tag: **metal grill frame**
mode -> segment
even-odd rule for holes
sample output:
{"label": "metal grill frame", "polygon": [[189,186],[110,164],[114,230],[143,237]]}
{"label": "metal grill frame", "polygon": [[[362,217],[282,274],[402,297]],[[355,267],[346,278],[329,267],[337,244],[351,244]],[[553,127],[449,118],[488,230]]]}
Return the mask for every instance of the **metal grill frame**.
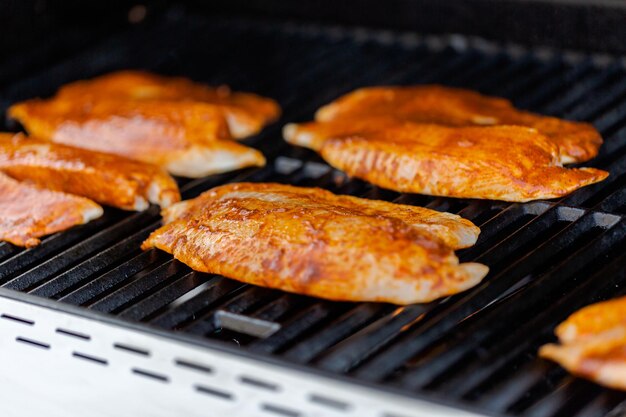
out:
{"label": "metal grill frame", "polygon": [[[132,417],[139,415],[162,416],[180,415],[191,416],[206,416],[208,406],[212,415],[265,416],[450,417],[477,417],[481,414],[388,389],[383,390],[367,384],[355,384],[346,379],[331,377],[296,365],[286,366],[270,357],[248,354],[218,343],[198,343],[197,339],[128,323],[107,315],[0,288],[0,350],[4,353],[0,359],[2,386],[24,386],[14,392],[4,389],[0,393],[3,416],[25,416],[43,412],[52,416],[78,415]],[[49,394],[35,403],[27,398],[44,391]]]}
{"label": "metal grill frame", "polygon": [[[155,335],[187,345],[201,346],[205,353],[216,351],[318,376],[397,395],[409,402],[407,408],[388,410],[389,398],[382,394],[370,410],[377,416],[421,416],[414,407],[421,398],[462,408],[468,405],[436,394],[438,388],[419,395],[424,387],[442,387],[457,395],[466,395],[443,374],[420,372],[420,368],[404,371],[399,382],[404,388],[380,382],[382,376],[396,372],[398,363],[407,361],[431,345],[438,346],[438,338],[460,325],[461,334],[447,340],[451,347],[450,353],[434,356],[435,369],[445,370],[476,349],[482,348],[487,336],[474,337],[469,344],[463,339],[480,329],[480,324],[465,317],[477,312],[497,318],[503,312],[517,320],[525,313],[524,294],[517,291],[528,285],[554,292],[580,267],[590,268],[583,260],[568,268],[558,269],[536,281],[523,275],[524,271],[532,276],[534,267],[524,266],[514,255],[515,251],[524,249],[543,233],[551,243],[544,248],[545,253],[533,256],[544,264],[563,254],[559,250],[558,242],[566,244],[586,237],[594,240],[594,248],[579,242],[574,246],[580,251],[588,249],[599,256],[610,252],[612,243],[623,242],[625,224],[620,204],[624,189],[619,186],[624,177],[624,157],[615,156],[618,151],[623,152],[624,144],[617,140],[604,145],[604,152],[596,162],[603,163],[610,161],[610,170],[618,176],[592,189],[585,189],[559,201],[513,205],[490,202],[472,202],[414,196],[402,196],[399,201],[428,206],[435,209],[457,211],[461,208],[464,216],[473,220],[491,218],[490,224],[483,228],[483,237],[476,247],[460,253],[463,261],[479,255],[501,276],[516,265],[505,265],[510,261],[521,267],[513,278],[496,280],[481,296],[471,291],[453,298],[443,313],[418,306],[409,307],[391,321],[389,329],[378,328],[377,339],[359,345],[352,355],[329,353],[313,367],[303,365],[306,355],[316,355],[315,351],[293,348],[286,358],[272,356],[274,343],[271,335],[257,343],[253,342],[254,350],[250,352],[226,346],[222,343],[177,332],[157,330],[153,327],[133,323],[146,315],[140,308],[128,309],[127,301],[111,298],[100,304],[102,311],[113,311],[115,315],[98,313],[99,307],[79,308],[16,291],[28,291],[43,297],[63,293],[62,300],[79,304],[87,302],[61,287],[75,285],[66,280],[68,271],[78,272],[73,279],[84,280],[91,276],[79,274],[82,262],[89,261],[94,265],[111,253],[122,254],[137,246],[144,236],[157,225],[156,208],[126,217],[113,210],[107,210],[109,218],[47,239],[45,250],[37,256],[22,256],[15,265],[16,271],[28,269],[28,274],[12,276],[9,281],[3,280],[0,297],[33,306],[35,322],[44,320],[50,309],[144,334]],[[487,79],[475,86],[493,85],[510,77],[520,76],[520,80],[510,84],[504,83],[499,92],[506,96],[530,88],[531,94],[523,95],[522,106],[528,106],[541,101],[560,88],[558,84],[534,91],[531,87],[560,68],[567,67],[566,75],[574,80],[600,66],[604,66],[600,77],[582,77],[580,83],[546,108],[551,113],[559,108],[567,108],[565,115],[574,118],[600,114],[596,125],[617,137],[616,131],[624,131],[622,110],[625,90],[623,85],[606,96],[593,99],[583,105],[577,99],[595,83],[599,85],[624,70],[624,62],[619,59],[571,54],[563,55],[561,51],[529,51],[517,48],[506,48],[479,40],[456,36],[422,38],[416,35],[370,30],[283,24],[276,30],[271,23],[261,23],[254,27],[261,33],[284,33],[309,38],[313,44],[320,39],[365,46],[372,44],[379,48],[403,48],[414,52],[422,60],[417,66],[406,68],[390,53],[389,62],[381,62],[364,74],[358,83],[373,82],[383,73],[386,82],[405,82],[414,78],[426,83],[444,79],[459,84],[491,69],[492,79]],[[364,194],[372,198],[396,198],[393,193],[370,188],[357,181],[347,181],[345,177],[327,167],[317,156],[305,150],[292,149],[283,143],[264,139],[278,135],[278,126],[273,126],[252,142],[274,160],[276,166],[217,176],[207,179],[182,183],[185,198],[189,198],[210,187],[227,181],[277,179],[317,183],[320,177],[339,192]],[[149,254],[142,259],[157,266],[150,270],[154,280],[147,287],[150,291],[164,277],[170,278],[168,256]],[[566,300],[586,291],[590,294],[585,300],[601,299],[610,296],[605,287],[597,289],[588,280],[581,286],[570,285],[573,295],[567,294]],[[613,273],[612,280],[618,286],[625,281],[620,275],[619,267],[624,264],[624,256],[615,255],[608,265],[599,266],[598,274]],[[93,235],[86,240],[99,244],[85,253],[84,245],[72,250],[72,242],[80,242],[86,230],[97,232],[101,224],[107,224],[107,236]],[[130,35],[150,39],[155,33],[148,30],[121,34],[105,41],[105,47],[125,47],[124,42]],[[35,94],[27,80],[14,84],[9,83],[8,96],[25,98]],[[399,336],[400,329],[409,326],[425,313],[435,317],[427,329],[417,328]],[[335,75],[342,90],[355,83],[350,76],[350,68],[340,68]],[[329,409],[308,408],[309,404],[299,401],[303,415],[343,415]],[[533,411],[540,413],[560,405],[558,388],[553,396]],[[290,121],[307,117],[316,105],[311,103],[310,108],[290,110],[286,118]],[[523,329],[529,335],[537,331],[547,313],[541,313]],[[51,88],[66,76],[60,72],[61,66],[53,69],[47,79]],[[465,73],[455,72],[476,57],[482,57],[480,64]],[[48,275],[51,268],[57,268],[60,275],[39,287],[39,279]],[[239,25],[244,29],[255,22],[235,20],[223,21],[224,26]],[[511,60],[515,63],[501,72],[493,70],[502,59]],[[498,345],[499,361],[505,364],[513,353],[502,352],[505,347]],[[11,256],[11,247],[0,246],[0,263]],[[317,105],[332,99],[336,94],[325,93],[316,97]],[[315,87],[300,82],[291,88],[302,88],[301,94],[313,91]],[[379,349],[381,339],[386,351],[380,357],[365,354]],[[129,57],[122,53],[119,58],[103,67],[120,65]],[[429,64],[445,61],[440,72],[429,71]],[[376,310],[384,307],[373,307],[373,314],[366,305],[359,313],[376,317]],[[494,239],[510,242],[504,250],[499,243],[494,246],[485,246]],[[551,328],[544,325],[540,330],[541,337],[549,339]],[[523,69],[531,68],[538,56],[546,65],[537,66],[526,74]],[[202,28],[206,21],[190,19],[189,25]],[[550,301],[540,298],[529,301],[541,307]],[[48,254],[63,253],[70,248],[69,256],[49,258]],[[481,384],[481,375],[479,371],[471,377],[474,384]],[[365,355],[369,362],[356,367],[355,361]],[[200,323],[196,333],[207,332],[206,323]],[[600,389],[585,384],[576,389]],[[135,62],[149,61],[153,58],[139,57]],[[191,275],[179,269],[177,277]],[[358,403],[374,391],[365,391]],[[359,369],[344,377],[345,370]],[[114,247],[103,241],[99,241],[102,237],[112,242]],[[506,211],[510,216],[493,216]],[[297,95],[291,94],[291,104],[295,102]],[[107,350],[116,342],[109,339]],[[455,378],[464,377],[468,373],[459,373]],[[318,390],[323,388],[323,382],[315,386]],[[318,58],[324,57],[325,51],[320,51]],[[110,289],[114,290],[116,284],[112,280]],[[334,398],[332,393],[324,392],[327,397]],[[517,304],[506,302],[518,298]],[[317,346],[316,349],[325,349],[329,346]],[[251,416],[259,409],[249,410]],[[563,315],[565,310],[558,310],[557,314]],[[15,344],[29,343],[11,340]],[[558,381],[562,373],[552,378]],[[281,413],[269,410],[269,415]],[[134,291],[143,290],[138,284]],[[131,275],[139,271],[125,271]],[[515,346],[507,346],[517,353]],[[128,227],[134,232],[128,236]],[[575,302],[581,303],[581,298],[575,298]],[[329,78],[320,82],[337,80]],[[99,278],[97,285],[105,282]],[[549,302],[546,311],[551,312]],[[349,56],[342,60],[349,62]]]}

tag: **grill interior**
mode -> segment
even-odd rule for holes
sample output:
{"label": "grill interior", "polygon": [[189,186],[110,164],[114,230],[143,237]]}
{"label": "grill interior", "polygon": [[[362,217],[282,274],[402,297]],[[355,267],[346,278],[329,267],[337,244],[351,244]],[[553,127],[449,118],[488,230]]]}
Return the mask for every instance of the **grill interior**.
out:
{"label": "grill interior", "polygon": [[[35,54],[19,68],[10,62],[0,64],[0,105],[35,96],[51,95],[60,84],[120,68],[142,68],[166,74],[182,75],[211,84],[229,83],[234,89],[256,92],[277,99],[285,110],[282,120],[247,142],[263,151],[269,160],[267,167],[179,182],[185,200],[215,185],[233,181],[273,181],[305,186],[318,186],[339,193],[419,205],[460,214],[478,224],[483,231],[475,247],[458,252],[462,261],[480,261],[492,269],[483,283],[467,292],[434,303],[397,308],[388,304],[330,302],[247,285],[217,276],[197,273],[158,250],[141,253],[139,243],[160,224],[157,207],[135,214],[108,208],[101,220],[46,238],[40,246],[25,250],[0,242],[0,286],[110,314],[125,322],[132,322],[189,335],[208,345],[220,343],[261,356],[271,355],[287,364],[295,363],[368,383],[500,415],[549,416],[590,416],[617,415],[626,395],[572,377],[556,365],[537,359],[538,346],[553,340],[553,327],[583,305],[626,293],[624,244],[626,239],[626,71],[622,61],[489,45],[459,37],[422,39],[412,35],[279,22],[204,17],[173,9],[150,22],[108,35],[98,32],[74,40],[64,53]],[[285,122],[310,120],[315,109],[339,95],[364,85],[442,83],[510,98],[517,106],[557,116],[593,122],[607,140],[598,158],[584,165],[609,170],[611,177],[560,200],[522,204],[440,198],[396,193],[345,177],[310,151],[290,147],[281,140],[280,128]]]}

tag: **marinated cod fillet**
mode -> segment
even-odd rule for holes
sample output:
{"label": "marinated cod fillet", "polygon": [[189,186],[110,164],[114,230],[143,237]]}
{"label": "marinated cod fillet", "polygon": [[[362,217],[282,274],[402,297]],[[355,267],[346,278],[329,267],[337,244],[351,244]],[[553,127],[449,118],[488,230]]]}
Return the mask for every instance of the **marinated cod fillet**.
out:
{"label": "marinated cod fillet", "polygon": [[481,95],[472,91],[432,85],[406,87],[379,87],[363,88],[350,93],[319,109],[316,115],[316,120],[322,122],[367,118],[373,116],[424,123],[458,126],[485,125],[520,125],[534,128],[550,138],[560,147],[561,163],[583,162],[595,157],[602,142],[600,134],[588,123],[574,122],[536,114],[516,109],[508,100]]}
{"label": "marinated cod fillet", "polygon": [[591,305],[575,313],[557,327],[556,332],[561,345],[551,344],[543,346],[540,350],[540,356],[553,360],[572,373],[612,388],[626,390],[626,297]]}
{"label": "marinated cod fillet", "polygon": [[39,237],[67,229],[75,225],[83,224],[102,215],[102,208],[97,204],[87,199],[60,192],[42,189],[16,181],[0,172],[0,240],[4,240],[19,246],[31,247],[40,244]]}
{"label": "marinated cod fillet", "polygon": [[29,182],[43,188],[70,193],[89,198],[100,203],[128,210],[145,210],[150,202],[166,207],[181,200],[176,182],[165,171],[154,165],[140,162],[114,155],[90,151],[25,137],[22,135],[0,134],[0,170],[17,180]]}
{"label": "marinated cod fillet", "polygon": [[220,110],[213,105],[197,102],[175,101],[99,100],[85,104],[78,98],[74,100],[66,99],[32,100],[11,106],[8,115],[20,121],[32,136],[76,147],[113,154],[157,165],[176,175],[188,177],[200,177],[251,166],[262,166],[266,163],[263,155],[256,150],[229,140],[228,127]]}
{"label": "marinated cod fillet", "polygon": [[71,83],[61,88],[57,95],[57,99],[76,100],[94,102],[104,99],[116,99],[150,101],[174,101],[197,102],[213,106],[223,113],[227,121],[230,132],[234,138],[243,138],[256,134],[266,125],[278,119],[280,112],[280,106],[273,100],[249,93],[233,92],[226,86],[214,88],[179,77],[167,77],[140,71],[119,71],[88,80]]}
{"label": "marinated cod fillet", "polygon": [[373,120],[367,127],[365,121],[355,125],[357,133],[345,135],[345,121],[338,121],[336,126],[337,136],[326,136],[328,131],[335,122],[286,125],[284,132],[285,139],[292,144],[308,147],[318,152],[330,164],[354,177],[361,178],[379,186],[398,191],[450,197],[488,199],[518,202],[561,197],[583,186],[600,181],[608,176],[607,172],[591,168],[569,169],[563,168],[559,160],[559,148],[553,141],[531,128],[515,126],[469,127],[448,127],[408,122],[394,122]]}
{"label": "marinated cod fillet", "polygon": [[489,270],[483,264],[469,263],[459,264],[452,248],[469,246],[474,243],[480,230],[470,222],[452,214],[435,212],[427,209],[337,195],[324,190],[275,184],[240,183],[217,187],[192,200],[179,203],[163,211],[165,226],[154,232],[142,245],[143,250],[154,247],[164,250],[197,271],[219,274],[247,283],[335,300],[390,302],[400,304],[424,302],[465,290],[477,284]]}

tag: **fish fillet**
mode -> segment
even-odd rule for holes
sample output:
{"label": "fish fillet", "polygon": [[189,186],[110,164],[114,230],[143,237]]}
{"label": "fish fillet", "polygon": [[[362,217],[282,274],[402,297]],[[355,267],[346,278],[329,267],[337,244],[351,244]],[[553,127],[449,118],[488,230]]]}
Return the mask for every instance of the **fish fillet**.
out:
{"label": "fish fillet", "polygon": [[211,105],[196,102],[174,101],[147,102],[122,100],[103,100],[83,106],[80,101],[60,99],[44,100],[35,99],[11,106],[8,115],[20,121],[31,136],[75,147],[114,154],[160,166],[175,175],[195,178],[251,166],[263,166],[266,160],[259,151],[230,140],[228,127],[220,110]]}
{"label": "fish fillet", "polygon": [[101,216],[103,212],[102,207],[88,199],[60,192],[41,189],[31,185],[19,182],[5,175],[0,172],[0,240],[7,241],[19,246],[31,247],[40,244],[39,237],[67,229],[75,225],[83,224]]}
{"label": "fish fillet", "polygon": [[452,214],[435,212],[427,209],[337,195],[317,188],[303,188],[277,184],[240,183],[216,187],[193,200],[183,201],[163,211],[165,226],[152,233],[142,246],[143,250],[156,247],[172,254],[178,259],[198,271],[219,274],[247,283],[335,300],[366,301],[380,301],[402,304],[425,302],[462,291],[475,285],[486,275],[488,267],[474,263],[459,263],[452,249],[469,246],[475,242],[479,229],[470,222]]}
{"label": "fish fillet", "polygon": [[542,346],[540,350],[540,356],[555,361],[572,373],[612,388],[626,390],[626,296],[616,299],[599,303],[586,307],[570,316],[567,320],[557,327],[556,331],[560,344],[550,344]]}
{"label": "fish fillet", "polygon": [[176,182],[165,171],[154,165],[136,161],[110,154],[95,152],[25,137],[21,135],[5,134],[0,133],[0,170],[17,180],[30,182],[40,187],[82,196],[104,204],[127,210],[144,210],[152,203],[165,207],[181,200]]}
{"label": "fish fillet", "polygon": [[[354,133],[347,133],[349,121],[321,123],[291,124],[284,127],[284,136],[287,142],[315,150],[330,164],[352,176],[361,178],[379,186],[398,191],[450,197],[488,199],[520,202],[561,197],[579,188],[602,180],[608,176],[607,172],[592,168],[569,169],[562,167],[559,158],[559,148],[554,142],[534,129],[519,126],[455,127],[392,121],[384,118],[354,123]],[[328,136],[329,131],[338,132],[335,136]]]}
{"label": "fish fillet", "polygon": [[323,122],[374,117],[386,117],[399,120],[455,126],[488,125],[517,125],[530,127],[536,129],[551,139],[559,146],[561,163],[584,162],[596,156],[602,143],[602,137],[591,124],[563,120],[516,109],[507,99],[485,96],[469,90],[452,88],[435,85],[404,87],[378,87],[362,88],[343,96],[318,110],[316,114],[316,121]]}
{"label": "fish fillet", "polygon": [[274,100],[249,93],[233,92],[226,86],[214,88],[179,77],[167,77],[141,71],[126,70],[115,72],[91,79],[74,82],[61,87],[57,95],[58,99],[89,101],[93,102],[104,99],[126,99],[146,101],[175,101],[198,102],[214,106],[224,114],[230,131],[234,138],[244,138],[256,134],[266,125],[278,119],[280,112],[280,108]]}

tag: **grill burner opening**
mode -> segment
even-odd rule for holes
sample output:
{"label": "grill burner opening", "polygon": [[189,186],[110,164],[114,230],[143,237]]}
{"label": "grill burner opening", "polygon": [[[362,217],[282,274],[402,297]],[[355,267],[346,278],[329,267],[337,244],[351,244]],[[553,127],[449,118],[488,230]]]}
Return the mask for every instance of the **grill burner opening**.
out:
{"label": "grill burner opening", "polygon": [[[0,104],[5,108],[14,101],[51,94],[62,83],[122,68],[141,68],[166,74],[184,76],[214,85],[222,83],[277,99],[285,110],[281,120],[247,143],[262,150],[269,159],[267,167],[179,182],[185,200],[212,187],[229,181],[270,181],[325,188],[337,193],[417,205],[457,213],[481,226],[482,233],[476,246],[459,252],[461,261],[479,261],[492,268],[484,282],[469,291],[438,302],[404,307],[370,303],[336,303],[246,285],[217,276],[197,273],[160,251],[140,252],[139,245],[159,224],[158,208],[131,214],[109,208],[100,220],[45,239],[40,247],[25,250],[0,243],[0,286],[49,299],[110,315],[120,322],[167,330],[205,345],[243,350],[262,358],[269,354],[286,365],[301,364],[326,373],[399,390],[409,396],[418,394],[461,406],[468,405],[498,415],[569,416],[604,416],[626,400],[626,395],[574,378],[559,367],[537,358],[537,347],[554,339],[553,327],[581,306],[626,293],[626,221],[626,69],[620,60],[609,60],[604,66],[585,56],[572,60],[557,52],[548,55],[532,50],[512,52],[499,44],[487,50],[469,40],[450,42],[448,38],[422,39],[415,36],[266,21],[204,17],[175,9],[158,18],[102,38],[22,75],[0,64]],[[592,122],[606,138],[599,157],[587,164],[611,172],[607,181],[578,191],[562,200],[517,204],[400,194],[349,178],[330,167],[311,151],[290,147],[281,140],[280,127],[286,123],[309,120],[317,107],[355,88],[368,85],[439,83],[506,97],[528,110]]]}

